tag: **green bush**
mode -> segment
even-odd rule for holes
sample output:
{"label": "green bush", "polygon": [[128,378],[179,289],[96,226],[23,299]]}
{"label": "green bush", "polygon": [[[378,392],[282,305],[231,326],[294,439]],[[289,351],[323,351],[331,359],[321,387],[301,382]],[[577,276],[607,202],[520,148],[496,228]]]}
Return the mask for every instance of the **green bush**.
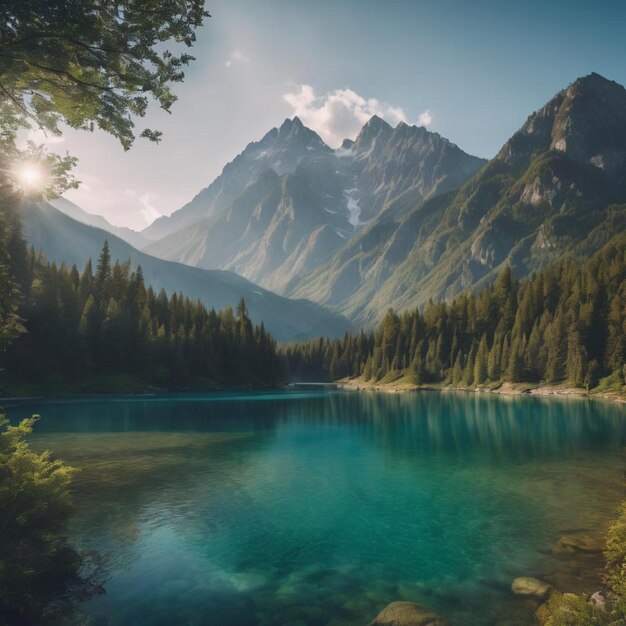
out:
{"label": "green bush", "polygon": [[0,415],[0,531],[0,624],[44,624],[53,622],[69,611],[71,590],[80,587],[83,582],[79,575],[81,556],[68,544],[65,534],[66,526],[71,510],[69,486],[75,471],[59,460],[51,459],[48,452],[38,453],[31,449],[25,438],[31,433],[36,417],[24,420],[17,426],[9,426],[6,418]]}

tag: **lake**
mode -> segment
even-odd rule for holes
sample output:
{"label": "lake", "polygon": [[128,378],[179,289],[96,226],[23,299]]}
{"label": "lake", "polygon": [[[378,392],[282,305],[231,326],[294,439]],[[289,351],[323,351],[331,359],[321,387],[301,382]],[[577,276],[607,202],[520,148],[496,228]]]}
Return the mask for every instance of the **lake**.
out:
{"label": "lake", "polygon": [[74,487],[76,510],[70,533],[75,546],[99,553],[105,592],[80,607],[94,625],[294,625],[365,626],[389,602],[402,599],[425,603],[462,625],[531,624],[535,604],[512,597],[509,584],[516,576],[533,575],[570,589],[593,591],[598,556],[552,555],[551,547],[563,535],[587,530],[600,538],[623,494],[626,412],[623,406],[600,401],[446,392],[384,393],[337,390],[188,394],[147,397],[78,398],[4,403],[12,420],[35,413],[42,415],[31,441],[39,449],[48,449],[81,468]]}

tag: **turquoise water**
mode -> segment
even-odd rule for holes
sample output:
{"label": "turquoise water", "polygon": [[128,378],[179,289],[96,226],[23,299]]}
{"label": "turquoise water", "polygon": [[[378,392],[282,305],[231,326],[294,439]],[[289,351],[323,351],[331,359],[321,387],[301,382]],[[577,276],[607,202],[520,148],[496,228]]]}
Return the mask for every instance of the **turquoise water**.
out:
{"label": "turquoise water", "polygon": [[75,545],[101,554],[105,593],[84,603],[81,608],[94,625],[365,625],[389,602],[400,599],[418,601],[438,609],[456,623],[472,625],[532,623],[533,603],[515,599],[508,590],[513,577],[532,574],[563,587],[592,591],[591,568],[549,551],[561,535],[586,529],[600,536],[622,495],[621,479],[624,467],[621,449],[626,441],[626,409],[601,401],[428,392],[397,394],[342,391],[315,391],[33,401],[5,406],[10,418],[42,414],[32,441],[82,468],[75,485],[76,512],[71,531]]}

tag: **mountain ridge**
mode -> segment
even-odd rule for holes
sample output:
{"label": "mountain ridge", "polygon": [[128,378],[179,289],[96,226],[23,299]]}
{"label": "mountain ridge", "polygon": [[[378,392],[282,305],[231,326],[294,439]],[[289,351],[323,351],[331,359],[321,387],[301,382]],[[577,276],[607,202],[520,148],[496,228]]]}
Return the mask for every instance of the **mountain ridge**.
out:
{"label": "mountain ridge", "polygon": [[626,224],[626,90],[616,83],[594,74],[578,79],[550,99],[546,105],[531,115],[488,164],[466,181],[458,190],[421,201],[406,196],[395,201],[405,203],[399,208],[392,206],[329,261],[305,278],[287,294],[313,299],[366,325],[378,319],[387,307],[404,308],[448,297],[493,279],[504,263],[510,264],[518,276],[523,276],[568,253],[590,253]]}
{"label": "mountain ridge", "polygon": [[[446,139],[423,128],[401,124],[395,128],[373,115],[354,141],[346,141],[334,151],[296,117],[269,131],[260,141],[250,143],[241,154],[224,167],[221,175],[188,204],[154,229],[173,230],[146,246],[146,251],[159,257],[207,268],[228,269],[279,293],[287,293],[301,278],[329,260],[366,222],[380,214],[389,202],[408,191],[421,198],[455,187],[484,164],[484,160],[468,155]],[[150,228],[143,232],[154,234]]]}

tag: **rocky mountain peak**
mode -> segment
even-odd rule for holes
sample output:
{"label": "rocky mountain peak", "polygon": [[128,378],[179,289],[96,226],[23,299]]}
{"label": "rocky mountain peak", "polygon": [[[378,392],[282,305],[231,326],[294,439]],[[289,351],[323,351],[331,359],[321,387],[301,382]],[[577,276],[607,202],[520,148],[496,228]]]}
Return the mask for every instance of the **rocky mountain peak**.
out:
{"label": "rocky mountain peak", "polygon": [[613,89],[617,91],[623,91],[625,88],[616,82],[606,78],[598,73],[592,72],[589,74],[578,78],[570,85],[569,90],[573,87],[578,86],[590,89]]}
{"label": "rocky mountain peak", "polygon": [[385,120],[378,116],[379,115],[373,114],[363,127],[365,128],[379,130],[383,128],[391,129],[391,127]]}
{"label": "rocky mountain peak", "polygon": [[396,140],[425,140],[429,138],[434,139],[434,138],[441,139],[440,136],[427,130],[426,128],[422,126],[410,125],[405,122],[401,121],[393,131],[393,135]]}
{"label": "rocky mountain peak", "polygon": [[282,134],[294,132],[296,133],[300,131],[305,128],[303,124],[298,116],[294,116],[293,118],[286,118],[281,125],[278,130],[279,134]]}
{"label": "rocky mountain peak", "polygon": [[297,143],[309,145],[316,147],[328,149],[317,133],[305,126],[299,118],[296,116],[291,119],[287,118],[279,128],[276,137],[277,141],[283,143]]}
{"label": "rocky mountain peak", "polygon": [[506,142],[496,158],[516,167],[527,167],[533,155],[551,150],[561,151],[575,161],[581,163],[588,163],[609,171],[618,170],[626,163],[626,89],[617,83],[607,79],[595,72],[578,79],[557,94],[543,107],[531,115],[521,129]]}
{"label": "rocky mountain peak", "polygon": [[369,152],[373,149],[380,149],[387,141],[393,132],[393,128],[385,121],[377,115],[373,115],[364,125],[356,138],[353,145],[353,150],[358,153],[365,153]]}

